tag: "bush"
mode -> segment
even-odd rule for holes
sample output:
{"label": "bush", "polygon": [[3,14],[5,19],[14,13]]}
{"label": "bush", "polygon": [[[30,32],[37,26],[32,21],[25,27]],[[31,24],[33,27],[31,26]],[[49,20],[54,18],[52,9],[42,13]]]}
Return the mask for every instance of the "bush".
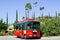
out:
{"label": "bush", "polygon": [[5,34],[5,30],[1,30],[0,35],[0,36],[4,36]]}
{"label": "bush", "polygon": [[44,37],[45,36],[60,36],[60,18],[53,18],[49,19],[46,20],[45,18],[44,21],[41,22],[44,23],[40,25],[42,26],[40,27],[42,31]]}

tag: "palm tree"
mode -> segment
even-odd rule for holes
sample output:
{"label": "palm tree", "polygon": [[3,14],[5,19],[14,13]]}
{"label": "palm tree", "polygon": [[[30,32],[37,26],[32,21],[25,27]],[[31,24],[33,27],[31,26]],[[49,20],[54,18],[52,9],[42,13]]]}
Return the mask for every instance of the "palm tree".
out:
{"label": "palm tree", "polygon": [[35,21],[35,11],[34,14],[33,13],[32,17]]}
{"label": "palm tree", "polygon": [[[43,9],[44,11],[44,6],[40,7],[41,12]],[[42,14],[42,19],[43,17],[43,12]]]}
{"label": "palm tree", "polygon": [[29,17],[29,12],[32,8],[32,7],[30,3],[26,3],[25,8],[26,11],[27,9],[28,13],[28,19]]}
{"label": "palm tree", "polygon": [[35,12],[37,5],[36,7],[37,3],[37,0],[36,1],[35,3],[34,1],[35,10],[34,11],[33,18],[35,21]]}
{"label": "palm tree", "polygon": [[22,19],[24,20],[25,18],[23,15]]}
{"label": "palm tree", "polygon": [[26,9],[25,10],[25,14],[26,18],[25,18],[27,21],[27,16]]}
{"label": "palm tree", "polygon": [[44,10],[44,6],[43,6],[39,8],[41,9],[39,10]]}
{"label": "palm tree", "polygon": [[37,3],[38,2],[34,2],[35,8]]}

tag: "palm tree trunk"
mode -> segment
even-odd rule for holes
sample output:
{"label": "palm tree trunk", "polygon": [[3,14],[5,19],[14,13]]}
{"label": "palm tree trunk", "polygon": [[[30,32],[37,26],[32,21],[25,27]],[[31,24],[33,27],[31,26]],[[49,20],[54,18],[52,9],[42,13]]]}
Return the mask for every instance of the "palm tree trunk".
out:
{"label": "palm tree trunk", "polygon": [[28,20],[29,18],[29,9],[28,11]]}
{"label": "palm tree trunk", "polygon": [[27,21],[27,14],[25,9],[25,13],[26,19]]}
{"label": "palm tree trunk", "polygon": [[43,18],[43,12],[42,14],[42,20]]}

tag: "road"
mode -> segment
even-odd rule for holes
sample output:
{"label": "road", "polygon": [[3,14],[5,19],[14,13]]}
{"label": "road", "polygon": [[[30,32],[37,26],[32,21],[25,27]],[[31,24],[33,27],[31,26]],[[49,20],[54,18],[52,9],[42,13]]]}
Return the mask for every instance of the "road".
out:
{"label": "road", "polygon": [[25,39],[17,38],[14,36],[0,36],[0,40],[60,40],[60,37],[43,37],[40,39]]}

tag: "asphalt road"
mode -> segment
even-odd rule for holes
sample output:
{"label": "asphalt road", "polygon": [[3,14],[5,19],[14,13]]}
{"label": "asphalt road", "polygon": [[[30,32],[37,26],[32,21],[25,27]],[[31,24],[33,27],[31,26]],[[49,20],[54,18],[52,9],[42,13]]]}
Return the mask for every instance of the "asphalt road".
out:
{"label": "asphalt road", "polygon": [[60,40],[60,37],[43,37],[40,39],[24,39],[18,38],[14,36],[0,36],[0,40]]}

